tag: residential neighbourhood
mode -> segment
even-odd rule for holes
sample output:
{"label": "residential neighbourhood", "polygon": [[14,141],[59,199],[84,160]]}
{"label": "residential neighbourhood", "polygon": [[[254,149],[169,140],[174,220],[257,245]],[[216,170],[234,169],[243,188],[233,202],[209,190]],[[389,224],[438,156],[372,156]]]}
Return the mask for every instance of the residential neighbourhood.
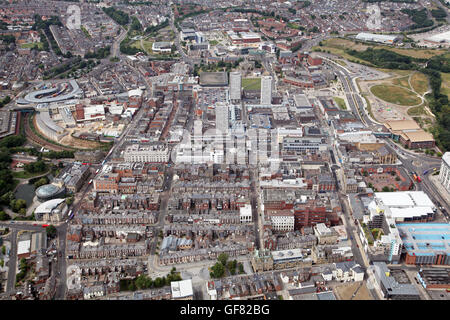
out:
{"label": "residential neighbourhood", "polygon": [[400,1],[216,1],[23,1],[0,1],[0,299],[5,300],[446,300],[450,299],[450,103],[449,4],[436,0]]}

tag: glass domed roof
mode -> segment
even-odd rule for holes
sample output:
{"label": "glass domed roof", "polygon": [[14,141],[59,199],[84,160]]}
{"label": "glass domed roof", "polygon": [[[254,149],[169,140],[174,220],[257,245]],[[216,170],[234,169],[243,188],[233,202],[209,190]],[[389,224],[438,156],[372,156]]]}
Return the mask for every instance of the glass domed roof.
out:
{"label": "glass domed roof", "polygon": [[56,194],[61,189],[57,186],[52,184],[48,184],[40,187],[36,190],[36,195],[40,197],[47,197]]}

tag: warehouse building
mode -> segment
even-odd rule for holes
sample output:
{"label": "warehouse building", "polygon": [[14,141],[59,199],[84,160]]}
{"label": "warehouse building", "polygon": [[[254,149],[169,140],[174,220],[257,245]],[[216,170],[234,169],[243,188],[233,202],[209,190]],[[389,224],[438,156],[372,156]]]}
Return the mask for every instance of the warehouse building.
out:
{"label": "warehouse building", "polygon": [[355,39],[363,41],[378,42],[376,43],[392,44],[396,43],[400,38],[399,36],[393,35],[387,35],[368,33],[359,33],[355,38]]}
{"label": "warehouse building", "polygon": [[420,127],[414,120],[397,120],[395,121],[389,121],[384,124],[385,128],[391,133],[391,138],[396,141],[398,141],[404,145],[411,149],[424,148],[433,148],[435,145],[435,141],[433,137],[430,133],[424,131]]}
{"label": "warehouse building", "polygon": [[169,42],[154,42],[152,45],[152,51],[157,52],[166,52],[170,53],[171,52],[172,44]]}
{"label": "warehouse building", "polygon": [[397,225],[406,253],[405,261],[407,264],[424,265],[450,265],[450,247],[449,243],[450,235],[450,224],[446,223],[402,223]]}
{"label": "warehouse building", "polygon": [[394,219],[397,222],[427,222],[433,220],[437,208],[428,196],[427,194],[422,191],[405,191],[401,192],[379,192],[375,193],[375,199],[368,207],[376,209],[377,213],[382,212],[387,216]]}
{"label": "warehouse building", "polygon": [[418,281],[422,284],[425,289],[450,289],[450,269],[446,268],[421,268],[417,274]]}

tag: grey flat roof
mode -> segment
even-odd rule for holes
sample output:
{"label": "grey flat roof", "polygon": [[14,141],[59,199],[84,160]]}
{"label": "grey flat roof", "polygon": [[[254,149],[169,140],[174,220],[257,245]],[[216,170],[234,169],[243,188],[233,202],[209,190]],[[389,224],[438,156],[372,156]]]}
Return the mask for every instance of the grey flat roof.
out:
{"label": "grey flat roof", "polygon": [[373,264],[375,267],[375,272],[379,280],[390,295],[410,295],[419,296],[418,290],[411,284],[401,284],[397,282],[393,276],[387,276],[390,272],[389,268],[387,267],[386,263],[382,262],[374,262]]}
{"label": "grey flat roof", "polygon": [[200,74],[200,83],[201,85],[212,86],[227,86],[228,84],[228,76],[226,72],[203,72],[201,73]]}
{"label": "grey flat roof", "polygon": [[72,91],[71,92],[64,95],[61,95],[54,97],[36,98],[36,96],[44,94],[49,94],[57,92],[58,88],[56,87],[42,90],[34,91],[30,93],[27,94],[24,98],[24,100],[29,102],[30,103],[36,103],[55,102],[69,99],[73,98],[78,94],[82,92],[77,83],[75,80],[70,80],[69,82],[72,87]]}
{"label": "grey flat roof", "polygon": [[56,124],[51,118],[48,111],[40,111],[38,115],[48,128],[49,128],[57,133],[60,133],[64,131],[64,129]]}

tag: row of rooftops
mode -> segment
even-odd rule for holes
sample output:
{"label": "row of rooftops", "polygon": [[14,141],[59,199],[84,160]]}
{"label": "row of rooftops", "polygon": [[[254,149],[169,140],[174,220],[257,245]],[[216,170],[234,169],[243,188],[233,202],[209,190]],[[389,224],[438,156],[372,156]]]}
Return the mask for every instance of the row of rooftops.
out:
{"label": "row of rooftops", "polygon": [[242,253],[247,255],[250,243],[231,243],[223,244],[223,243],[214,247],[198,249],[190,249],[181,251],[173,252],[160,252],[160,259],[165,259],[186,257],[205,256],[206,258],[210,256],[217,256],[221,253],[231,252],[235,252],[238,254],[243,254],[239,252],[244,252]]}

